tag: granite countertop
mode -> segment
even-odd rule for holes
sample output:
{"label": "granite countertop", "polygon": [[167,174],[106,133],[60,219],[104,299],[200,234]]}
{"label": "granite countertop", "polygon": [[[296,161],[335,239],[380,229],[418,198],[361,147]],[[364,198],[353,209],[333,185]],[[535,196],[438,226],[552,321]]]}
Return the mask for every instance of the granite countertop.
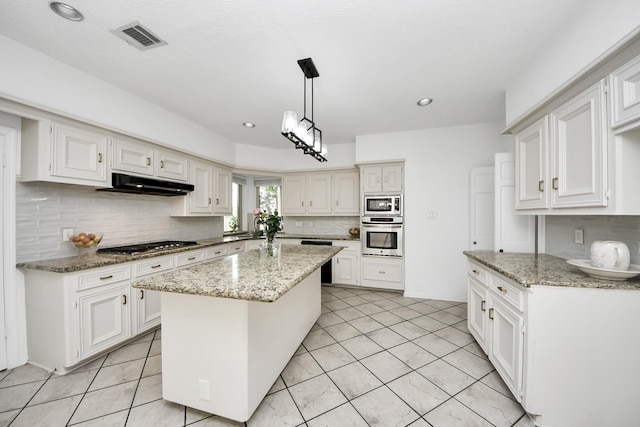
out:
{"label": "granite countertop", "polygon": [[577,287],[590,288],[619,289],[640,290],[640,278],[638,277],[624,281],[616,281],[592,278],[574,266],[567,263],[565,259],[545,254],[519,253],[502,253],[490,251],[465,251],[464,254],[471,259],[494,270],[521,285],[527,287],[538,285],[543,286]]}
{"label": "granite countertop", "polygon": [[261,258],[258,250],[240,253],[133,282],[133,287],[142,289],[254,301],[271,302],[276,300],[329,260],[343,248],[338,246],[282,245],[278,258],[268,259]]}
{"label": "granite countertop", "polygon": [[[145,259],[184,252],[238,241],[253,240],[249,235],[235,235],[222,237],[198,240],[198,245],[152,252],[142,254],[130,255],[99,254],[94,251],[88,251],[87,253],[75,256],[19,263],[15,267],[23,269],[30,269],[46,271],[58,273],[68,273]],[[310,236],[287,234],[282,233],[277,235],[277,239],[298,239],[321,240],[350,240],[359,241],[359,237],[353,237],[349,235],[320,235]]]}

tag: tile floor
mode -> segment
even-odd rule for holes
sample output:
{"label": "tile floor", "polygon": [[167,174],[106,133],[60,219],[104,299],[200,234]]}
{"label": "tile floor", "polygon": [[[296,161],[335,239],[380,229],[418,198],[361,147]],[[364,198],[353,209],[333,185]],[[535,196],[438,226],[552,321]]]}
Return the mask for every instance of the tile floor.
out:
{"label": "tile floor", "polygon": [[[398,293],[324,286],[322,293],[322,315],[273,386],[246,426],[354,426],[413,426],[533,426],[466,329],[466,303],[406,298]],[[29,364],[0,373],[0,426],[186,426],[239,426],[243,424],[164,401],[161,397],[161,330],[156,330],[65,376],[56,376]]]}

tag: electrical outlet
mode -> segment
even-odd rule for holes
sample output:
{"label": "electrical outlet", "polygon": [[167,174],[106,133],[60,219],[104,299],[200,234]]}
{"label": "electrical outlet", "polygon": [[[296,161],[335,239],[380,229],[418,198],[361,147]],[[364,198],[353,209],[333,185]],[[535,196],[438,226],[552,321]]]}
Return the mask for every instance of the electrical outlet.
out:
{"label": "electrical outlet", "polygon": [[299,228],[303,227],[303,221],[296,221],[295,223],[295,227]]}
{"label": "electrical outlet", "polygon": [[426,219],[429,220],[433,220],[437,219],[437,212],[435,211],[430,211],[426,212]]}
{"label": "electrical outlet", "polygon": [[69,241],[69,239],[73,234],[73,228],[62,228],[62,241],[65,242]]}
{"label": "electrical outlet", "polygon": [[201,400],[209,401],[210,399],[210,394],[209,381],[207,380],[202,380],[202,379],[198,381],[199,385],[199,396]]}
{"label": "electrical outlet", "polygon": [[574,234],[574,243],[579,244],[584,244],[584,230],[582,229],[575,229]]}

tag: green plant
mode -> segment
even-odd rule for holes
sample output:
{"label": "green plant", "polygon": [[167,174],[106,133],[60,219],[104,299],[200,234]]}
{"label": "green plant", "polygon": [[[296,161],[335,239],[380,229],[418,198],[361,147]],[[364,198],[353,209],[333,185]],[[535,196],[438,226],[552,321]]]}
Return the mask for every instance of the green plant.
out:
{"label": "green plant", "polygon": [[253,213],[255,217],[254,222],[255,226],[254,237],[261,235],[261,233],[256,235],[256,231],[259,231],[259,226],[263,225],[266,236],[268,242],[272,242],[277,232],[282,231],[282,217],[278,215],[278,211],[277,209],[272,213],[268,213],[260,208],[256,208]]}
{"label": "green plant", "polygon": [[229,227],[231,232],[235,232],[238,231],[239,225],[237,216],[232,216],[229,221],[228,224]]}

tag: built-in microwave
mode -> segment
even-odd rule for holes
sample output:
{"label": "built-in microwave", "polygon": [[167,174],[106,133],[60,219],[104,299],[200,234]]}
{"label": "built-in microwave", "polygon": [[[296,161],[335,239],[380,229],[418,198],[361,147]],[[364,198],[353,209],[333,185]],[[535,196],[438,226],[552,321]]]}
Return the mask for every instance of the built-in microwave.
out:
{"label": "built-in microwave", "polygon": [[403,216],[403,196],[400,194],[381,194],[379,195],[363,195],[363,203],[362,216],[364,217],[379,216]]}
{"label": "built-in microwave", "polygon": [[363,217],[360,231],[362,248],[362,255],[369,256],[378,256],[403,257],[403,225],[401,217]]}

